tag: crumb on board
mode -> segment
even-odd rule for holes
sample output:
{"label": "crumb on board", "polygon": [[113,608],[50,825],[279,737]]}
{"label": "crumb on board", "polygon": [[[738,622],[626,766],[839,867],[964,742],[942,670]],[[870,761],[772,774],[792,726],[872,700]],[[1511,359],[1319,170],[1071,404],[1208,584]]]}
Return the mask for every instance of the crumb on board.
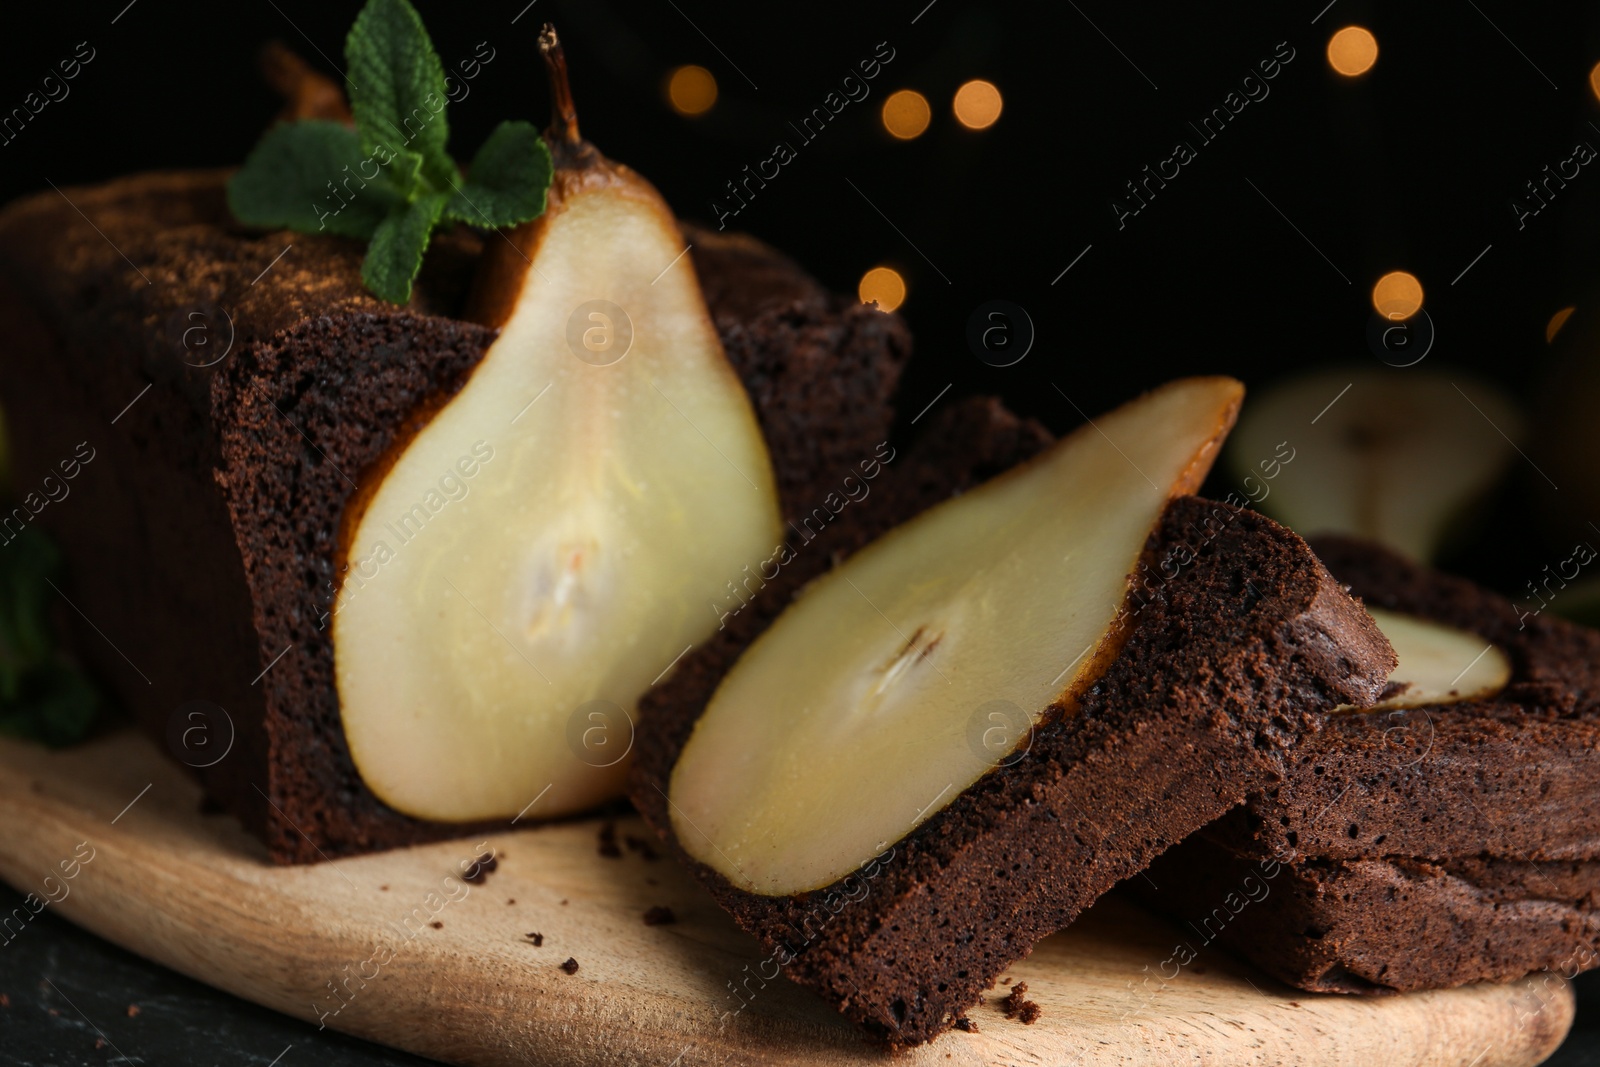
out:
{"label": "crumb on board", "polygon": [[643,913],[643,923],[648,926],[671,924],[677,922],[675,914],[670,906],[658,905],[650,908]]}
{"label": "crumb on board", "polygon": [[636,835],[628,834],[624,839],[624,843],[629,850],[637,852],[645,861],[655,861],[659,858],[659,854],[651,845],[649,841]]}
{"label": "crumb on board", "polygon": [[961,1017],[956,1020],[954,1024],[954,1028],[968,1033],[976,1033],[980,1031],[975,1021],[965,1017]]}
{"label": "crumb on board", "polygon": [[516,902],[514,898],[510,898],[506,902],[508,906],[514,906]]}
{"label": "crumb on board", "polygon": [[1028,1025],[1032,1025],[1042,1015],[1042,1011],[1036,1003],[1025,998],[1028,987],[1025,981],[1012,986],[1009,994],[1002,1002],[1002,1007],[1007,1018],[1016,1018]]}
{"label": "crumb on board", "polygon": [[602,857],[611,858],[619,858],[623,855],[617,841],[617,828],[615,822],[608,820],[600,826],[598,833],[598,852]]}
{"label": "crumb on board", "polygon": [[126,1015],[131,1018],[136,1017],[140,1014],[141,1009],[139,1005],[135,1004],[129,1004],[126,1009]]}
{"label": "crumb on board", "polygon": [[543,934],[539,932],[529,932],[523,936],[531,943],[533,947],[542,947],[544,939]]}
{"label": "crumb on board", "polygon": [[485,880],[488,875],[498,868],[498,860],[492,851],[481,855],[462,873],[462,880],[469,883],[480,883]]}
{"label": "crumb on board", "polygon": [[575,958],[570,957],[559,966],[566,973],[570,975],[577,973],[579,969],[579,965]]}
{"label": "crumb on board", "polygon": [[444,924],[440,921],[435,920],[435,921],[429,923],[430,927],[434,929],[442,929]]}

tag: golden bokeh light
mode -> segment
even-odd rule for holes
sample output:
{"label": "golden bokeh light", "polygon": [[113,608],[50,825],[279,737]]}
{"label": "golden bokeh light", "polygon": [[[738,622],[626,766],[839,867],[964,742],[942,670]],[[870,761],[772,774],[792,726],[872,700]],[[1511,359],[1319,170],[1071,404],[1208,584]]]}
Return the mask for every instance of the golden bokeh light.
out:
{"label": "golden bokeh light", "polygon": [[687,116],[699,116],[710,110],[717,100],[718,88],[714,75],[707,69],[697,65],[684,65],[675,69],[670,76],[668,84],[668,96],[672,107],[680,114]]}
{"label": "golden bokeh light", "polygon": [[907,291],[903,277],[896,271],[887,267],[875,267],[866,272],[862,277],[858,287],[859,298],[864,303],[876,303],[881,311],[889,312],[897,309],[904,301]]}
{"label": "golden bokeh light", "polygon": [[1589,82],[1592,92],[1600,99],[1600,63],[1597,63],[1591,70],[1589,74]]}
{"label": "golden bokeh light", "polygon": [[1353,77],[1366,73],[1375,64],[1378,54],[1378,46],[1375,38],[1369,30],[1359,26],[1348,26],[1339,30],[1330,38],[1327,48],[1327,56],[1331,67],[1342,76]]}
{"label": "golden bokeh light", "polygon": [[974,79],[963,84],[956,92],[953,103],[954,114],[961,124],[972,129],[985,129],[998,120],[1003,108],[1003,100],[998,88],[986,80]]}
{"label": "golden bokeh light", "polygon": [[1419,280],[1413,275],[1404,271],[1392,271],[1379,278],[1372,290],[1372,299],[1375,309],[1384,318],[1397,321],[1409,318],[1422,308],[1423,300],[1423,290]]}
{"label": "golden bokeh light", "polygon": [[1552,343],[1559,332],[1576,309],[1575,306],[1569,306],[1557,311],[1550,319],[1545,329],[1546,343]]}
{"label": "golden bokeh light", "polygon": [[931,109],[927,100],[922,94],[913,90],[903,89],[892,93],[884,102],[882,110],[882,122],[889,133],[898,139],[909,140],[921,135],[927,128],[931,119]]}

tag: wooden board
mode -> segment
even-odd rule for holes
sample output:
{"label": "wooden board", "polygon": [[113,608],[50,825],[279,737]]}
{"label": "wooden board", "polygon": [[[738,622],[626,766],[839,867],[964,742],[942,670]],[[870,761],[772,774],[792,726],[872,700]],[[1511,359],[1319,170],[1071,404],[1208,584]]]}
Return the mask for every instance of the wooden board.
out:
{"label": "wooden board", "polygon": [[[59,914],[137,953],[260,1004],[372,1040],[462,1065],[883,1065],[887,1058],[818,1000],[784,980],[760,981],[760,950],[671,861],[598,855],[597,820],[491,835],[499,869],[475,886],[456,878],[482,837],[302,868],[276,868],[229,817],[199,814],[199,790],[144,737],[125,731],[60,754],[0,740],[0,876],[20,891],[53,897]],[[1558,977],[1386,998],[1319,997],[1277,985],[1210,946],[1176,976],[1163,963],[1188,936],[1119,900],[1107,900],[1010,971],[1044,1011],[1032,1027],[1005,1019],[993,995],[971,1014],[979,1033],[953,1033],[893,1061],[906,1067],[940,1064],[1400,1064],[1487,1067],[1535,1064],[1556,1048],[1572,1022],[1572,992]],[[641,915],[656,904],[673,908],[677,923],[647,927]],[[635,819],[623,819],[618,836],[642,830]],[[580,963],[576,975],[559,969],[570,956]],[[523,937],[541,932],[542,948]]]}

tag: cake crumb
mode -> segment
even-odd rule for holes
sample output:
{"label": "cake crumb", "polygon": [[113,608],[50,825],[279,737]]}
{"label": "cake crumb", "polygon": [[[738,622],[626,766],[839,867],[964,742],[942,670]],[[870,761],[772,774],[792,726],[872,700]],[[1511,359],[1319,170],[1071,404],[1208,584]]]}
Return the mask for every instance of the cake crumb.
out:
{"label": "cake crumb", "polygon": [[431,928],[436,929],[443,929],[443,922],[435,920],[429,924]]}
{"label": "cake crumb", "polygon": [[1007,1018],[1019,1018],[1024,1024],[1031,1025],[1042,1015],[1042,1011],[1036,1003],[1025,998],[1028,988],[1026,981],[1017,983],[1011,987],[1010,993],[1002,1002],[1002,1007]]}
{"label": "cake crumb", "polygon": [[489,874],[496,870],[499,862],[492,851],[479,856],[462,874],[462,881],[475,884],[483,882]]}
{"label": "cake crumb", "polygon": [[516,902],[514,898],[510,898],[506,902],[508,906],[514,906]]}
{"label": "cake crumb", "polygon": [[542,933],[538,932],[531,932],[523,935],[529,940],[533,947],[542,947],[544,939]]}
{"label": "cake crumb", "polygon": [[575,958],[570,957],[559,966],[564,972],[570,975],[577,973],[579,969],[579,965]]}
{"label": "cake crumb", "polygon": [[129,1004],[126,1009],[126,1015],[131,1018],[139,1015],[141,1010],[140,1006],[136,1004]]}
{"label": "cake crumb", "polygon": [[650,908],[643,913],[643,923],[648,926],[671,924],[676,922],[676,917],[671,907],[658,905]]}
{"label": "cake crumb", "polygon": [[380,885],[380,891],[389,891],[389,885]]}
{"label": "cake crumb", "polygon": [[961,1017],[956,1020],[954,1024],[954,1028],[968,1033],[975,1033],[979,1032],[979,1028],[975,1021],[965,1017]]}
{"label": "cake crumb", "polygon": [[659,859],[659,854],[645,838],[630,834],[625,837],[624,841],[627,848],[632,851],[638,852],[644,860],[653,862]]}
{"label": "cake crumb", "polygon": [[615,821],[606,821],[600,828],[598,834],[598,851],[601,856],[607,858],[619,858],[623,855],[621,849],[618,845],[616,834],[617,829]]}
{"label": "cake crumb", "polygon": [[97,1036],[94,1047],[96,1050],[100,1050],[104,1048],[106,1043],[104,1039]]}
{"label": "cake crumb", "polygon": [[560,901],[560,905],[565,906],[570,902],[565,898]]}

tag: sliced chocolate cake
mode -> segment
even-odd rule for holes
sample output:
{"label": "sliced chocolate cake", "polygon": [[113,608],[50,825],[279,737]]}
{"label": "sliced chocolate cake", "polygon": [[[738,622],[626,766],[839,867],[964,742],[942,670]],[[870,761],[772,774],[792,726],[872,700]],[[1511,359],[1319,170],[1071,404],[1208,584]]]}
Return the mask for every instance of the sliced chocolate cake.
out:
{"label": "sliced chocolate cake", "polygon": [[1544,969],[1569,978],[1600,963],[1600,862],[1593,860],[1533,861],[1480,856],[1452,860],[1391,856],[1368,859],[1302,858],[1290,861],[1228,847],[1202,832],[1182,842],[1127,885],[1134,896],[1180,921],[1195,961],[1214,943],[1242,955],[1278,979],[1307,990],[1326,993],[1381,993],[1454,987],[1479,981],[1510,981]]}
{"label": "sliced chocolate cake", "polygon": [[[499,331],[461,318],[485,239],[460,229],[433,242],[409,306],[382,303],[362,288],[360,244],[331,237],[243,230],[228,214],[224,172],[155,174],[28,197],[0,213],[0,316],[10,347],[0,366],[0,390],[14,438],[14,473],[27,504],[4,519],[5,540],[26,524],[40,524],[63,546],[71,581],[62,588],[93,663],[144,726],[201,776],[208,791],[263,837],[276,861],[302,862],[463,832],[469,818],[441,823],[404,815],[376,797],[353,762],[342,720],[333,636],[358,560],[349,552],[355,519],[375,506],[374,488],[444,405],[468,387]],[[719,468],[731,485],[772,479],[781,517],[799,519],[883,444],[893,416],[889,401],[910,346],[901,320],[828,293],[787,260],[757,242],[689,232],[692,253],[649,292],[682,295],[693,327],[694,265],[718,336],[767,443],[771,472]],[[402,562],[374,564],[372,590],[405,565],[404,556],[455,514],[488,507],[495,479],[515,474],[504,421],[482,427],[480,444],[433,471],[393,538]],[[693,464],[718,466],[715,419],[665,366],[655,377],[662,436],[697,443]],[[746,559],[729,558],[694,602],[713,628]],[[557,392],[540,402],[537,387],[509,398],[518,428],[574,402]],[[494,816],[538,818],[557,794],[528,811],[538,788]],[[676,230],[661,263],[638,263],[644,284],[679,250]],[[590,760],[574,742],[576,757],[613,777],[613,756]],[[497,642],[492,622],[463,645]],[[463,772],[491,774],[495,751]],[[635,323],[636,347],[643,347],[654,322]],[[599,692],[613,712],[632,698]],[[559,355],[587,374],[584,355]]]}
{"label": "sliced chocolate cake", "polygon": [[[1600,915],[1596,914],[1600,853],[1600,632],[1527,611],[1470,582],[1426,569],[1372,543],[1323,537],[1311,542],[1332,573],[1375,610],[1401,655],[1397,680],[1408,671],[1407,639],[1396,636],[1395,617],[1423,621],[1467,637],[1443,663],[1458,692],[1409,701],[1399,692],[1376,711],[1331,713],[1324,729],[1296,752],[1286,777],[1163,857],[1129,889],[1148,903],[1189,921],[1202,939],[1226,944],[1289,983],[1320,992],[1363,992],[1448,987],[1481,980],[1509,980],[1543,968],[1571,975],[1600,963]],[[1260,890],[1252,899],[1237,889],[1247,875]],[[1499,660],[1500,668],[1484,673],[1483,663]]]}
{"label": "sliced chocolate cake", "polygon": [[[925,1043],[957,1023],[1006,969],[1121,879],[1287,771],[1294,744],[1319,721],[1315,708],[1376,700],[1395,661],[1376,627],[1294,534],[1252,512],[1182,494],[1198,484],[1238,402],[1224,381],[1179,381],[1102,418],[997,479],[975,488],[911,457],[885,481],[919,472],[908,497],[939,505],[868,545],[798,594],[776,583],[644,699],[631,791],[636,806],[716,900],[771,953],[768,963],[895,1048]],[[1129,550],[1101,555],[1098,538],[1143,527]]]}

